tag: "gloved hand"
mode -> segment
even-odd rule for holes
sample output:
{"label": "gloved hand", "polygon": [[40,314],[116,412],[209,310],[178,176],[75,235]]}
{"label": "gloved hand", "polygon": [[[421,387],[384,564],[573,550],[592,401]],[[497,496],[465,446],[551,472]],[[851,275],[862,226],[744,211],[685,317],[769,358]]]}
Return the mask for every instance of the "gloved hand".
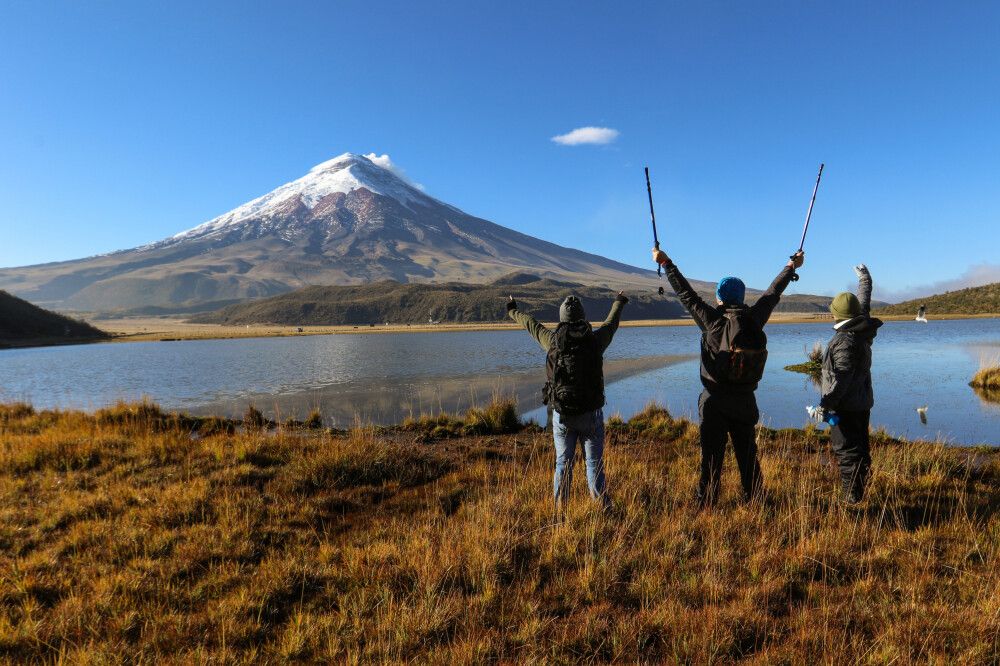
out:
{"label": "gloved hand", "polygon": [[624,295],[623,291],[620,291],[617,295],[615,300],[623,304],[627,304],[630,300],[625,296]]}
{"label": "gloved hand", "polygon": [[832,426],[839,424],[839,416],[834,411],[826,409],[822,407],[807,406],[806,410],[810,417],[814,419],[819,423],[826,423]]}
{"label": "gloved hand", "polygon": [[507,303],[506,304],[506,308],[508,313],[512,311],[517,309],[517,304],[512,295],[510,295]]}
{"label": "gloved hand", "polygon": [[854,271],[859,278],[861,278],[868,274],[869,272],[865,264],[859,264],[854,267]]}
{"label": "gloved hand", "polygon": [[795,253],[790,259],[788,265],[794,269],[801,267],[804,263],[804,252],[800,250]]}
{"label": "gloved hand", "polygon": [[666,253],[661,250],[655,248],[652,250],[653,258],[654,262],[660,265],[664,265],[669,264],[670,260]]}

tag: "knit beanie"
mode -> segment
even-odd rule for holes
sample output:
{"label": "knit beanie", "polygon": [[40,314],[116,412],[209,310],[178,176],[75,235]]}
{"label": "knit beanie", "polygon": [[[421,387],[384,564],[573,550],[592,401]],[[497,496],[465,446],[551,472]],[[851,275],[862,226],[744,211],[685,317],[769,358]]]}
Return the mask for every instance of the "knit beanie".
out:
{"label": "knit beanie", "polygon": [[560,321],[565,323],[579,321],[585,319],[585,314],[583,306],[578,297],[570,295],[566,297],[559,309]]}
{"label": "knit beanie", "polygon": [[745,291],[745,286],[742,280],[738,278],[729,276],[724,278],[718,282],[716,293],[717,299],[723,303],[729,305],[741,305],[744,303]]}
{"label": "knit beanie", "polygon": [[861,306],[859,300],[853,293],[847,292],[842,292],[835,297],[830,305],[830,310],[835,320],[839,321],[851,319],[861,314]]}

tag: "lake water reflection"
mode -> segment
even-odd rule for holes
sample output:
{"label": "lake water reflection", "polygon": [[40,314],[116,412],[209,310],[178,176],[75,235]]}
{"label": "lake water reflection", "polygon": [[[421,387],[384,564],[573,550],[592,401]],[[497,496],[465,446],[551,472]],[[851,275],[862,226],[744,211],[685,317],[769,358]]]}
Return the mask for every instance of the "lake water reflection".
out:
{"label": "lake water reflection", "polygon": [[[165,407],[196,412],[241,413],[250,399],[264,410],[299,416],[318,406],[329,422],[342,425],[359,418],[392,423],[406,414],[459,408],[488,399],[494,390],[514,392],[525,415],[544,421],[538,397],[543,377],[544,354],[523,331],[373,334],[176,342],[126,343],[0,351],[0,401],[26,400],[39,407],[96,408],[121,399],[148,397]],[[959,444],[1000,444],[1000,405],[979,398],[967,384],[983,360],[1000,361],[1000,319],[887,323],[880,331],[874,347],[876,406],[871,421],[902,437],[944,438]],[[608,351],[608,414],[616,411],[627,417],[652,400],[665,404],[676,415],[695,415],[699,386],[697,361],[698,331],[692,327],[622,327]],[[830,324],[769,325],[769,363],[758,396],[764,422],[773,427],[802,426],[806,421],[804,406],[817,402],[817,390],[805,376],[784,371],[783,366],[804,360],[804,349],[831,336]],[[926,424],[922,423],[915,408],[926,405]]]}

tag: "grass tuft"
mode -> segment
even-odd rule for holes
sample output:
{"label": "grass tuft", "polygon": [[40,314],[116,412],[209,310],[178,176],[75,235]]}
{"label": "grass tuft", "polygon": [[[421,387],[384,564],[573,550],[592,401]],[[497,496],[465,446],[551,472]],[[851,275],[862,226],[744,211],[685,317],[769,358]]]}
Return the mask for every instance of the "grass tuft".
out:
{"label": "grass tuft", "polygon": [[784,369],[788,371],[797,372],[809,375],[812,378],[818,380],[822,372],[822,362],[824,351],[823,346],[821,342],[815,342],[812,348],[806,352],[806,363],[787,365]]}
{"label": "grass tuft", "polygon": [[986,402],[993,403],[1000,403],[1000,366],[992,365],[980,369],[974,376],[970,384],[981,399]]}
{"label": "grass tuft", "polygon": [[525,426],[520,420],[517,410],[516,403],[513,399],[496,395],[491,402],[483,407],[475,407],[468,409],[465,415],[461,418],[442,412],[435,416],[407,417],[400,426],[401,430],[418,432],[428,439],[442,439],[466,436],[500,435],[514,433],[523,430]]}

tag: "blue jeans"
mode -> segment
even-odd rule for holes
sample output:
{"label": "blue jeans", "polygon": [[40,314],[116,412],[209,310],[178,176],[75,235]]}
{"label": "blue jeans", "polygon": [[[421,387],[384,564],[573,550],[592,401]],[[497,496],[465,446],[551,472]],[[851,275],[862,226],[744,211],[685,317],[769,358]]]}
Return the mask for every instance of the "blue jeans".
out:
{"label": "blue jeans", "polygon": [[607,494],[603,456],[604,440],[605,436],[603,410],[598,410],[577,415],[561,415],[557,412],[553,412],[553,434],[555,449],[554,496],[557,506],[562,505],[568,500],[577,443],[582,440],[585,455],[588,486],[592,498],[600,501],[606,507],[610,504]]}

